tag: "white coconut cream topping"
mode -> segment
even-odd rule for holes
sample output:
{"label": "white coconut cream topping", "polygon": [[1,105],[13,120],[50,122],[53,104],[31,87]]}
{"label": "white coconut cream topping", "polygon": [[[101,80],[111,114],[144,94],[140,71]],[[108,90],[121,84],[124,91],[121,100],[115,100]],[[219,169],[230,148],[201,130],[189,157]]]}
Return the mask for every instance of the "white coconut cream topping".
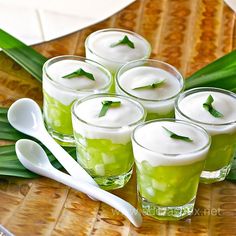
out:
{"label": "white coconut cream topping", "polygon": [[[123,64],[127,62],[132,60],[141,59],[145,57],[149,57],[150,51],[150,47],[148,42],[142,38],[134,35],[130,33],[117,30],[110,30],[106,31],[96,32],[90,35],[87,42],[86,54],[87,58],[92,59],[104,65],[110,70],[114,72]],[[126,35],[130,41],[134,44],[134,48],[129,47],[127,44],[123,44],[115,46],[111,46],[122,40]]]}
{"label": "white coconut cream topping", "polygon": [[[134,134],[133,148],[134,152],[135,159],[139,162],[146,160],[153,166],[162,165],[183,165],[194,162],[202,160],[206,157],[206,155],[208,148],[204,148],[208,143],[209,139],[207,133],[191,125],[185,123],[162,121],[160,122],[152,122],[145,125],[137,129]],[[184,140],[172,138],[166,129],[180,136],[187,137],[193,141],[190,142]]]}
{"label": "white coconut cream topping", "polygon": [[[184,115],[197,122],[208,123],[206,124],[198,123],[203,127],[211,134],[216,134],[220,133],[231,132],[231,131],[236,132],[236,98],[227,94],[219,92],[208,90],[210,91],[203,91],[194,93],[189,95],[185,97],[179,102],[178,106],[180,110]],[[202,106],[206,101],[210,94],[214,100],[212,104],[213,108],[219,112],[224,116],[221,117],[215,117],[208,111]],[[176,111],[176,117],[180,119],[188,119],[183,116]],[[228,123],[232,123],[233,124],[224,125]]]}
{"label": "white coconut cream topping", "polygon": [[[182,86],[177,78],[165,70],[149,66],[139,66],[126,71],[120,76],[119,81],[120,86],[128,93],[142,99],[158,100],[162,100],[167,99],[176,95],[181,90]],[[143,88],[149,85],[154,85],[157,84],[156,88]]]}
{"label": "white coconut cream topping", "polygon": [[[141,120],[142,122],[143,112],[144,114],[142,107],[128,99],[120,97],[113,97],[99,96],[84,101],[78,104],[74,107],[73,124],[75,131],[80,134],[88,138],[95,139],[110,139],[117,143],[125,143],[129,142],[131,138],[130,135],[134,128],[133,124]],[[99,115],[103,106],[102,101],[107,101],[120,102],[120,105],[114,107],[110,106],[105,115],[100,117]]]}
{"label": "white coconut cream topping", "polygon": [[[76,60],[66,59],[64,60],[58,61],[48,66],[46,74],[44,72],[43,86],[44,90],[48,93],[48,95],[58,100],[65,105],[69,105],[74,99],[83,97],[87,95],[101,91],[103,92],[108,91],[109,87],[110,79],[108,75],[103,71],[94,65],[92,64]],[[94,81],[83,75],[81,76],[74,76],[71,78],[63,78],[63,77],[72,73],[80,69],[81,69],[88,73],[92,74],[94,78]]]}

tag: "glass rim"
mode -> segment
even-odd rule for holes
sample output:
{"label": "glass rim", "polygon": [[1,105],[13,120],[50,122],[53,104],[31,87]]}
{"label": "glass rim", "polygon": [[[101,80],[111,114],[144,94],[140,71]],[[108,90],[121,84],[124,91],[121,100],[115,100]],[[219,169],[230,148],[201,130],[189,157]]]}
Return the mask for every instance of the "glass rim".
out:
{"label": "glass rim", "polygon": [[[172,100],[176,98],[179,94],[183,92],[184,88],[184,79],[181,73],[173,66],[165,62],[159,60],[151,59],[139,59],[137,60],[129,61],[122,66],[120,67],[115,76],[115,81],[120,90],[125,93],[128,96],[132,97],[141,101],[148,102],[163,102]],[[127,66],[131,64],[140,61],[153,62],[161,64],[167,66],[177,73],[179,75],[180,79],[180,83],[181,87],[179,91],[174,95],[168,98],[164,99],[149,99],[141,98],[131,94],[128,92],[120,85],[119,80],[120,74],[123,69]]]}
{"label": "glass rim", "polygon": [[236,124],[236,119],[233,121],[223,123],[219,123],[217,124],[204,122],[196,120],[190,117],[183,113],[179,107],[179,103],[186,97],[197,92],[201,92],[206,91],[210,92],[211,91],[215,92],[219,92],[230,96],[235,98],[236,100],[236,94],[230,91],[224,89],[213,87],[201,87],[197,88],[194,88],[181,93],[175,101],[175,108],[180,115],[192,122],[195,123],[202,125],[205,125],[211,127],[215,126],[219,127]]}
{"label": "glass rim", "polygon": [[[211,143],[211,137],[205,129],[198,125],[188,121],[185,121],[173,118],[164,118],[162,119],[158,119],[147,121],[139,125],[134,129],[132,133],[131,138],[138,146],[154,154],[158,154],[169,157],[174,157],[182,155],[187,155],[192,154],[203,151],[204,150],[210,147]],[[196,150],[190,152],[184,153],[177,153],[171,154],[159,152],[152,150],[144,146],[138,142],[135,138],[135,132],[146,125],[157,122],[163,122],[163,121],[180,123],[183,124],[196,128],[207,137],[208,137],[208,142],[202,147]]]}
{"label": "glass rim", "polygon": [[[72,106],[71,110],[74,117],[84,124],[86,124],[86,125],[98,128],[114,130],[121,129],[125,127],[130,127],[137,126],[140,122],[144,122],[146,117],[147,113],[145,109],[142,104],[137,101],[137,100],[130,98],[129,97],[113,93],[100,93],[98,94],[94,94],[84,97],[85,98],[75,100],[75,101]],[[135,104],[142,112],[142,116],[136,121],[132,123],[127,125],[110,127],[101,125],[97,125],[86,121],[82,119],[76,114],[75,110],[78,105],[86,101],[97,97],[116,97],[124,99],[129,101]]]}
{"label": "glass rim", "polygon": [[[101,64],[94,61],[81,56],[73,55],[61,55],[49,59],[45,62],[42,69],[43,71],[43,80],[44,78],[44,74],[48,81],[58,88],[63,90],[64,91],[72,93],[82,93],[87,94],[92,92],[93,93],[98,91],[102,91],[108,89],[112,84],[112,76],[111,72],[102,65]],[[90,89],[76,90],[71,88],[67,88],[62,85],[56,81],[51,78],[47,72],[47,68],[51,65],[48,65],[55,60],[56,61],[60,61],[61,58],[63,61],[63,57],[65,59],[69,59],[86,63],[87,61],[90,62],[91,62],[91,64],[87,63],[90,65],[94,66],[99,69],[107,76],[108,80],[104,87],[97,89]]]}
{"label": "glass rim", "polygon": [[89,52],[98,57],[104,60],[108,60],[113,63],[117,63],[121,64],[125,63],[121,60],[122,61],[108,59],[100,55],[99,55],[92,50],[89,46],[89,42],[90,38],[97,34],[104,32],[114,31],[128,33],[144,41],[147,46],[147,55],[146,55],[139,59],[144,59],[149,58],[149,57],[151,53],[151,44],[142,36],[135,32],[123,29],[115,28],[107,28],[105,29],[98,30],[88,35],[85,41],[85,48],[89,50]]}

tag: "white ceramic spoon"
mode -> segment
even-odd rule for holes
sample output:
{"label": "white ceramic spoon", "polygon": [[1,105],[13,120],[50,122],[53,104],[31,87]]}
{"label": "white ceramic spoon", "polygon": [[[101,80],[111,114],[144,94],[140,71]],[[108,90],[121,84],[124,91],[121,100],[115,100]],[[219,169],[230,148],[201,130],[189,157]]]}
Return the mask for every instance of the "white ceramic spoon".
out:
{"label": "white ceramic spoon", "polygon": [[33,137],[43,143],[52,153],[72,177],[78,180],[82,180],[94,185],[98,186],[92,177],[66,152],[49,134],[45,128],[43,118],[40,107],[38,105],[33,99],[23,98],[18,100],[12,104],[8,111],[8,119],[10,123],[14,128],[23,133]]}
{"label": "white ceramic spoon", "polygon": [[74,179],[69,175],[62,172],[53,167],[50,162],[45,152],[41,146],[35,142],[31,140],[26,139],[22,139],[17,141],[15,147],[18,158],[24,167],[38,174],[55,180],[73,188],[95,198],[111,206],[119,211],[128,218],[133,225],[137,227],[140,227],[142,223],[142,218],[139,212],[132,205],[120,198],[108,192],[90,184],[83,181],[78,181]]}

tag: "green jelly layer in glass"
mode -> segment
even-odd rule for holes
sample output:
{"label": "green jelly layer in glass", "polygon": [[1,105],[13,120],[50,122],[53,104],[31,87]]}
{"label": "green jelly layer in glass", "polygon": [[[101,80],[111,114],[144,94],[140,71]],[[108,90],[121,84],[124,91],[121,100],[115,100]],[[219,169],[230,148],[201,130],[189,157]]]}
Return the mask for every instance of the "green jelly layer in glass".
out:
{"label": "green jelly layer in glass", "polygon": [[122,174],[126,173],[131,170],[134,161],[133,156],[131,142],[125,144],[118,144],[114,143],[110,140],[106,139],[88,139],[83,137],[79,134],[75,133],[76,146],[77,152],[77,157],[78,161],[81,165],[90,175],[94,177],[98,177],[105,176],[105,177],[112,176],[118,176]]}
{"label": "green jelly layer in glass", "polygon": [[175,166],[160,166],[154,167],[150,165],[146,160],[141,163],[136,163],[137,167],[137,172],[138,190],[141,196],[148,200],[148,201],[156,204],[160,206],[179,206],[184,205],[190,202],[195,196],[197,191],[199,180],[200,175],[203,169],[205,161],[201,161],[191,164],[187,165]]}
{"label": "green jelly layer in glass", "polygon": [[110,71],[112,75],[112,82],[111,86],[109,90],[110,93],[116,93],[115,84],[115,76],[116,72],[114,72]]}
{"label": "green jelly layer in glass", "polygon": [[151,120],[163,118],[174,118],[175,116],[174,109],[172,110],[168,113],[161,114],[157,112],[158,113],[150,113],[148,112],[147,114],[146,121]]}
{"label": "green jelly layer in glass", "polygon": [[207,156],[206,163],[204,169],[204,171],[215,171],[220,169],[230,164],[234,156],[236,149],[236,133],[231,133],[233,134],[221,134],[212,136],[212,141],[211,146],[209,152]]}
{"label": "green jelly layer in glass", "polygon": [[44,91],[43,92],[44,97],[43,104],[43,109],[44,117],[47,127],[58,133],[65,135],[73,135],[72,123],[71,118],[71,107],[73,103],[73,102],[69,105],[67,106],[50,96]]}

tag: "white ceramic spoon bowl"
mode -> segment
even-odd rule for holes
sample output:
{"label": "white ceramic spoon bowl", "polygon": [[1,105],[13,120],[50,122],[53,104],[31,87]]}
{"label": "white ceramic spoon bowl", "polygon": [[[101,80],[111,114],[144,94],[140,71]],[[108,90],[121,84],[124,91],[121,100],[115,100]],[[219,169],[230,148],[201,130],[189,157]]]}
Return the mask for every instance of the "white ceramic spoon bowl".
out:
{"label": "white ceramic spoon bowl", "polygon": [[44,144],[52,153],[67,171],[70,175],[76,179],[86,181],[96,186],[98,186],[94,180],[66,151],[50,136],[45,127],[41,110],[37,103],[33,99],[24,98],[18,100],[12,104],[8,111],[8,119],[10,123],[14,128],[23,133],[35,138]]}
{"label": "white ceramic spoon bowl", "polygon": [[62,172],[53,167],[50,162],[45,152],[41,146],[35,142],[31,140],[26,139],[22,139],[17,141],[15,147],[18,158],[24,167],[38,174],[55,180],[73,188],[84,193],[101,201],[111,206],[119,211],[128,218],[133,225],[137,227],[140,227],[142,223],[142,218],[139,212],[132,205],[120,198],[108,192],[90,184],[83,181],[78,181],[74,179],[69,175]]}

